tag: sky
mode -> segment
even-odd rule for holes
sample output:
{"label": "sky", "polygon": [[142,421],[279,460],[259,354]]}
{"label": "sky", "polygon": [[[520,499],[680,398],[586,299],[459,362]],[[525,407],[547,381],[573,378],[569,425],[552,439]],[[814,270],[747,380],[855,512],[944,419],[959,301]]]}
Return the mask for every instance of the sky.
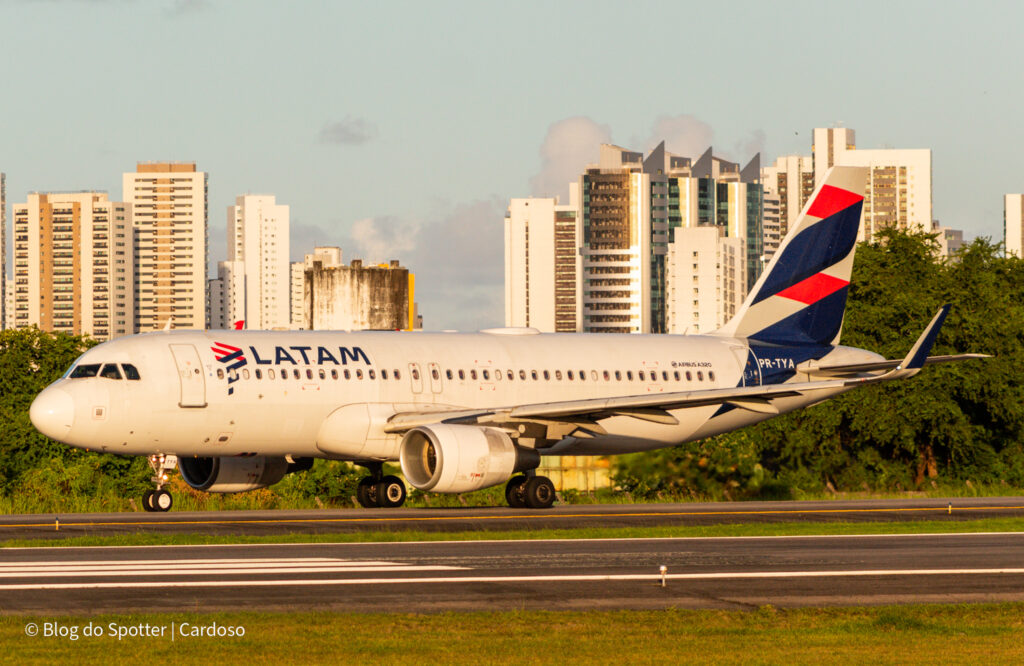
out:
{"label": "sky", "polygon": [[712,145],[716,155],[744,163],[760,151],[763,165],[787,154],[810,155],[811,129],[839,124],[855,129],[858,148],[930,148],[933,152],[933,215],[941,224],[1002,241],[1002,194],[1024,191],[1024,148],[1023,2],[782,2],[528,1],[332,2],[243,0],[0,0],[2,87],[0,110],[0,171],[6,172],[8,210],[32,191],[103,190],[120,199],[122,175],[140,161],[194,161],[209,177],[210,264],[226,258],[226,208],[242,193],[273,194],[291,210],[291,255],[297,261],[316,244],[342,246],[345,260],[399,260],[417,275],[417,298],[428,329],[472,329],[503,325],[503,217],[510,197],[566,195],[569,181],[596,158],[602,141],[646,152],[664,138],[668,150],[695,157]]}

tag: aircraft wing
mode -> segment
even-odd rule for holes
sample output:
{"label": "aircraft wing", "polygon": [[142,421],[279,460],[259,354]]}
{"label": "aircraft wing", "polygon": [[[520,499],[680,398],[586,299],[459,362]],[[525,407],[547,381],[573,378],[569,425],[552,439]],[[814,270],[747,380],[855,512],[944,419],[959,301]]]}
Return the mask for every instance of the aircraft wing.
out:
{"label": "aircraft wing", "polygon": [[673,425],[679,422],[668,410],[719,405],[726,405],[766,414],[778,414],[778,409],[770,402],[776,398],[800,396],[817,391],[853,388],[857,386],[889,381],[914,375],[929,361],[935,363],[986,357],[981,354],[927,357],[949,308],[947,304],[941,308],[904,359],[867,364],[840,366],[822,366],[827,371],[841,373],[887,371],[883,374],[780,384],[696,390],[692,391],[528,404],[485,410],[461,410],[426,412],[402,412],[391,417],[383,429],[387,432],[403,432],[416,427],[440,422],[468,424],[504,424],[529,421],[574,423],[587,430],[601,431],[595,420],[615,416],[628,416],[648,421]]}

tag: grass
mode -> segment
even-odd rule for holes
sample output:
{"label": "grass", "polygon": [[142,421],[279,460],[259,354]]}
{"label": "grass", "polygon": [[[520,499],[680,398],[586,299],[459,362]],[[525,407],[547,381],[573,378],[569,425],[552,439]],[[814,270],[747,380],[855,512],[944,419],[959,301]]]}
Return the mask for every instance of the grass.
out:
{"label": "grass", "polygon": [[[526,611],[425,614],[279,613],[244,613],[113,615],[33,618],[0,616],[0,641],[7,659],[20,663],[53,662],[82,663],[140,662],[209,663],[342,663],[413,664],[548,663],[571,664],[784,663],[1019,663],[1024,657],[1024,604],[896,606],[783,610],[769,607],[745,611],[691,611],[687,610],[554,612]],[[82,633],[88,624],[104,629],[144,625],[163,629],[163,637],[83,637]],[[179,630],[181,624],[245,628],[243,637],[182,637]],[[77,627],[79,640],[25,635],[28,623],[55,622],[64,627]],[[171,622],[177,631],[174,642],[170,640]]]}
{"label": "grass", "polygon": [[87,535],[32,539],[11,539],[0,541],[0,547],[61,547],[235,544],[402,542],[423,541],[557,539],[723,537],[795,536],[814,535],[960,533],[985,532],[1024,532],[1024,517],[1018,518],[990,518],[974,520],[930,520],[895,522],[836,522],[754,523],[607,528],[497,530],[483,530],[447,532],[395,529],[374,529],[355,532],[321,533],[291,533],[267,535],[221,535],[192,533],[162,534],[153,532],[104,536]]}

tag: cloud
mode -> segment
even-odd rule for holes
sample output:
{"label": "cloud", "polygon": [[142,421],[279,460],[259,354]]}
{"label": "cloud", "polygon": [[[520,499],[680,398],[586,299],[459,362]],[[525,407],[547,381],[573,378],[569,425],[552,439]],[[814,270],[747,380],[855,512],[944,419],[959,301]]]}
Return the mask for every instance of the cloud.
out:
{"label": "cloud", "polygon": [[646,154],[664,139],[667,151],[679,155],[696,159],[712,145],[714,134],[712,127],[707,123],[689,114],[684,114],[673,116],[660,116],[654,120],[651,132],[646,140],[638,141],[638,145],[643,146]]}
{"label": "cloud", "polygon": [[738,162],[745,164],[756,154],[762,153],[762,164],[764,164],[766,159],[764,153],[766,142],[766,136],[763,130],[759,129],[753,131],[746,137],[738,141],[734,145],[733,150]]}
{"label": "cloud", "polygon": [[363,118],[346,116],[343,120],[326,124],[320,131],[317,137],[317,141],[322,144],[360,145],[368,142],[377,137],[378,133],[377,126]]}
{"label": "cloud", "polygon": [[562,202],[568,203],[569,182],[575,182],[587,164],[597,162],[601,143],[611,143],[611,129],[606,125],[602,125],[587,117],[577,116],[558,121],[550,126],[540,149],[542,163],[540,172],[530,179],[530,187],[533,195],[546,197],[559,196]]}
{"label": "cloud", "polygon": [[352,245],[349,255],[353,258],[361,258],[371,263],[380,263],[406,255],[416,247],[419,225],[414,222],[406,221],[390,216],[360,219],[353,223],[349,231],[349,235]]}

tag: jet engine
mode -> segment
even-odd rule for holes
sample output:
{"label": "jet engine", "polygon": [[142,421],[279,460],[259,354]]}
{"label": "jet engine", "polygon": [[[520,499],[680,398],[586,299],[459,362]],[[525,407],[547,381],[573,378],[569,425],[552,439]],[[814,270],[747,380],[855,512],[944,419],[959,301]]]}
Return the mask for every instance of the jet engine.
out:
{"label": "jet engine", "polygon": [[540,454],[534,449],[516,445],[505,431],[494,428],[462,425],[432,424],[411,429],[403,437],[400,449],[400,461],[403,474],[410,484],[420,490],[447,493],[468,492],[504,483],[516,472],[536,468],[540,462]]}
{"label": "jet engine", "polygon": [[179,458],[178,465],[183,480],[191,487],[202,491],[220,493],[238,493],[267,487],[276,483],[292,470],[286,458],[282,457],[252,456],[254,457],[203,457]]}

